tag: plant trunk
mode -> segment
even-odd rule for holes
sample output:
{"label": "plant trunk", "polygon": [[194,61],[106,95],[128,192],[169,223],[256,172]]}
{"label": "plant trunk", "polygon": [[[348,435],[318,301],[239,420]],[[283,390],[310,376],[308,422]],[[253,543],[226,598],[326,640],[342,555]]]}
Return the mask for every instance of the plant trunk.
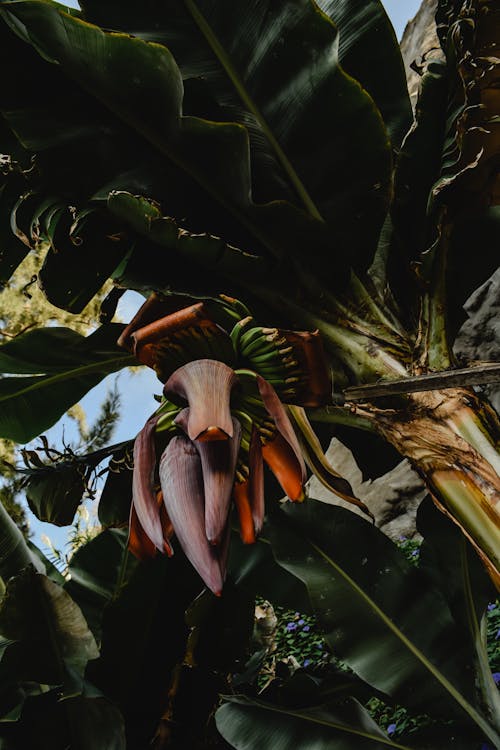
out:
{"label": "plant trunk", "polygon": [[487,568],[496,587],[500,590],[500,457],[495,447],[500,431],[498,419],[492,410],[471,390],[459,388],[412,394],[407,397],[406,409],[381,409],[369,404],[354,407],[360,415],[373,421],[375,429],[403,455],[408,458],[426,483],[436,505],[459,526],[478,552]]}

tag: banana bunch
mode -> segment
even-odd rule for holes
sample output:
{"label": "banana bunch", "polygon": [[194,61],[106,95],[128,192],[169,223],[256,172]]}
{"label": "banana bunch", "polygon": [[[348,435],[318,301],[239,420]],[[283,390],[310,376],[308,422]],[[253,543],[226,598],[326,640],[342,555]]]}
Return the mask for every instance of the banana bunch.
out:
{"label": "banana bunch", "polygon": [[237,322],[231,331],[230,336],[239,364],[256,372],[268,381],[278,392],[282,396],[292,396],[303,381],[303,375],[296,351],[279,329],[252,325],[255,321],[249,316]]}

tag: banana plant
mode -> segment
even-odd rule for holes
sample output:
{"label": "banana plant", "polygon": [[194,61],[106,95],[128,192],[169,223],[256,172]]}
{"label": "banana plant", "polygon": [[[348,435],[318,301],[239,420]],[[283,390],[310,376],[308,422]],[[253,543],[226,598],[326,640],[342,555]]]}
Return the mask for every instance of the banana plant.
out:
{"label": "banana plant", "polygon": [[[81,12],[39,0],[2,3],[2,54],[22,72],[22,83],[8,84],[1,108],[6,147],[2,194],[5,241],[0,269],[5,279],[30,247],[45,242],[49,248],[38,278],[51,302],[78,312],[110,273],[124,287],[208,298],[225,291],[245,300],[262,323],[320,331],[337,388],[452,368],[457,296],[446,271],[461,269],[464,234],[475,232],[476,243],[489,245],[497,227],[495,167],[497,130],[494,49],[498,9],[483,3],[440,3],[438,21],[446,62],[434,63],[425,76],[413,125],[395,37],[380,4],[310,3],[300,0],[267,9],[262,33],[257,33],[255,6],[199,2],[172,2],[164,9],[131,7],[124,13],[116,2],[83,2]],[[498,509],[498,420],[486,403],[471,388],[458,387],[325,407],[311,415],[314,420],[367,426],[411,460],[442,510],[461,526],[498,583],[500,567]],[[483,272],[489,263],[487,247],[477,254]],[[375,72],[373,59],[384,65],[384,86]]]}
{"label": "banana plant", "polygon": [[[395,35],[379,0],[287,0],[283,3],[224,0],[178,0],[124,4],[114,0],[81,0],[79,11],[49,0],[5,0],[0,5],[1,68],[17,70],[3,82],[0,106],[0,278],[5,284],[31,248],[46,249],[38,280],[50,303],[78,313],[110,276],[121,289],[136,289],[154,301],[153,312],[109,341],[109,324],[83,342],[69,331],[34,331],[0,348],[3,377],[0,393],[5,409],[0,424],[3,436],[26,441],[38,435],[106,374],[136,362],[154,367],[165,388],[163,403],[136,439],[130,548],[143,559],[171,548],[172,523],[180,545],[211,590],[220,594],[227,564],[229,501],[233,492],[244,540],[253,541],[263,522],[261,459],[277,439],[287,457],[277,475],[290,499],[301,499],[305,475],[302,454],[330,488],[359,505],[349,486],[327,466],[311,424],[323,430],[341,425],[379,437],[410,461],[426,483],[435,505],[455,524],[481,560],[495,586],[500,587],[500,421],[485,399],[469,386],[413,391],[414,376],[455,369],[453,345],[464,300],[494,268],[494,248],[498,243],[498,55],[500,12],[493,0],[439,0],[436,19],[444,59],[429,64],[413,116]],[[435,655],[420,645],[409,650],[484,737],[496,744],[499,712],[485,677],[479,703],[463,696],[446,670],[436,677]],[[191,646],[165,659],[169,669],[183,665],[173,681],[156,740],[169,746],[177,687],[193,662]],[[270,532],[279,564],[309,584],[301,562],[281,554],[279,532]],[[239,723],[268,709],[239,702],[218,717],[222,728],[231,710]],[[349,388],[379,382],[387,385],[384,396],[349,400]],[[316,711],[317,722],[352,728],[356,708],[329,716]],[[207,416],[197,404],[216,381],[227,390],[211,394],[222,409]],[[123,507],[114,503],[111,472],[102,517],[123,519]],[[328,543],[311,532],[307,541],[321,560],[334,559]],[[366,740],[376,747],[390,744],[357,712]],[[211,472],[218,442],[225,445],[223,478]],[[68,349],[49,351],[42,342],[55,336],[68,341]],[[321,341],[322,357],[308,358],[305,341]],[[393,380],[408,380],[407,392],[390,391]],[[354,574],[346,573],[352,593],[363,587]],[[156,451],[161,445],[160,488],[156,485]],[[372,596],[364,598],[372,614],[383,610]],[[181,497],[206,497],[186,510]],[[309,528],[310,510],[293,509]],[[191,314],[197,330],[177,324]],[[299,732],[311,716],[295,716]],[[218,502],[207,502],[210,481]],[[132,692],[121,705],[129,710]],[[61,502],[51,490],[50,504]]]}

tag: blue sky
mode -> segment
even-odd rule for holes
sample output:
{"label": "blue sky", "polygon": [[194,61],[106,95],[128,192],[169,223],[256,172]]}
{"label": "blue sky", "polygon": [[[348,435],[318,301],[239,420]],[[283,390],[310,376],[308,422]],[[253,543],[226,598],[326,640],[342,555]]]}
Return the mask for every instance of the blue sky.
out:
{"label": "blue sky", "polygon": [[421,3],[421,0],[382,0],[382,3],[395,29],[398,39],[402,38],[401,37],[407,22],[415,15]]}
{"label": "blue sky", "polygon": [[[161,385],[152,371],[143,369],[138,372],[123,371],[118,376],[118,389],[122,396],[121,417],[112,440],[117,442],[131,438],[139,431],[146,419],[155,409],[157,405],[152,394],[161,392]],[[416,14],[421,0],[381,0],[393,24],[398,38],[402,35],[406,22]],[[117,376],[113,375],[107,378],[81,401],[89,422],[95,418],[108,390],[112,388]],[[44,548],[41,538],[41,534],[47,534],[58,548],[64,547],[67,537],[67,528],[59,529],[53,525],[41,523],[30,514],[30,521],[35,543]],[[75,437],[75,426],[68,418],[64,418],[47,432],[48,439],[60,447],[63,435],[68,441]],[[118,311],[121,320],[129,321],[144,299],[138,293],[127,292],[121,300]],[[67,5],[78,7],[76,0],[66,0]]]}

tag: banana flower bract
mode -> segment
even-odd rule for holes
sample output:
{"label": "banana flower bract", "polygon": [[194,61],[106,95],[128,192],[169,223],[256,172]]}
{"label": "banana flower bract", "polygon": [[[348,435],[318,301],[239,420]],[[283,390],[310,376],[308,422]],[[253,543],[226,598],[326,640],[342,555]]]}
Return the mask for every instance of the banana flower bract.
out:
{"label": "banana flower bract", "polygon": [[[129,546],[139,558],[151,557],[158,551],[172,555],[170,539],[174,533],[180,546],[205,583],[215,594],[220,595],[225,577],[230,534],[229,518],[233,502],[238,515],[242,540],[248,544],[254,542],[264,523],[264,463],[269,465],[290,501],[302,501],[307,477],[302,448],[284,402],[305,405],[320,405],[329,395],[329,378],[318,334],[265,328],[256,325],[251,316],[240,314],[229,332],[214,319],[203,302],[170,313],[166,308],[167,302],[153,294],[123,333],[118,342],[133,352],[139,361],[154,368],[164,385],[161,405],[137,436],[134,448],[134,467]],[[352,497],[352,490],[346,481],[339,478],[342,497]]]}

